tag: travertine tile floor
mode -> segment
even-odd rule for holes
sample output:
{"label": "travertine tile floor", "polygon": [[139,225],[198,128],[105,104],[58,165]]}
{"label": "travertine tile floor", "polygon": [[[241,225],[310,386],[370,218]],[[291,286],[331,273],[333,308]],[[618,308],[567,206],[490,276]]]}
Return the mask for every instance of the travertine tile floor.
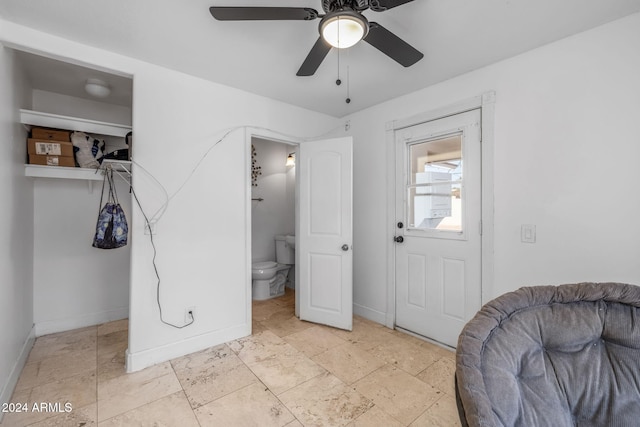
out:
{"label": "travertine tile floor", "polygon": [[[13,403],[27,403],[29,411],[25,413],[6,413],[1,426],[176,426],[180,427],[199,426],[350,426],[459,426],[454,396],[453,376],[455,365],[453,352],[358,317],[354,319],[354,331],[348,332],[301,321],[294,316],[294,294],[288,291],[284,297],[253,304],[253,335],[129,374],[124,372],[124,353],[127,346],[127,320],[37,338],[12,399]],[[32,404],[41,403],[71,403],[72,411],[65,413],[32,411]]]}

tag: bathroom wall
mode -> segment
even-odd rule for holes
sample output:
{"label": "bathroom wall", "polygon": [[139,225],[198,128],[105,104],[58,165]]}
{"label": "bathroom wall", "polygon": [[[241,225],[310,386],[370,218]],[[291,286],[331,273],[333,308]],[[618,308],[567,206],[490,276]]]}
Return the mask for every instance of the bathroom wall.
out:
{"label": "bathroom wall", "polygon": [[264,139],[253,138],[252,143],[256,151],[255,155],[256,165],[261,167],[262,175],[257,176],[257,186],[252,187],[252,198],[263,198],[263,201],[252,201],[252,262],[269,261],[274,261],[276,256],[275,249],[274,236],[278,234],[293,234],[295,227],[295,167],[285,166],[286,159],[289,153],[294,152],[294,146]]}

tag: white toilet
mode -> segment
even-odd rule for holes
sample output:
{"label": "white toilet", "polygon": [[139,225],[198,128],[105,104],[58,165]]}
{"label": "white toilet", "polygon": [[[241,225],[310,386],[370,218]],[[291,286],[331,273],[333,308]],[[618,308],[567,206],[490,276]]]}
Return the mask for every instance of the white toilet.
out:
{"label": "white toilet", "polygon": [[[257,262],[252,264],[252,300],[264,300],[284,295],[289,273],[295,262],[295,240],[294,236],[275,235],[276,253],[276,261]],[[290,286],[294,285],[291,282]]]}

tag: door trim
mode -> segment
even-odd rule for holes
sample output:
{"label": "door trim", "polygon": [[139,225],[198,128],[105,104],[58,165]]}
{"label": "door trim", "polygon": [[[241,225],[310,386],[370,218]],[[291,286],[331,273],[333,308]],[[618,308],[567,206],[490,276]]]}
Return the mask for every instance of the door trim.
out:
{"label": "door trim", "polygon": [[396,316],[395,300],[396,296],[395,269],[395,244],[392,239],[396,232],[395,225],[396,159],[395,140],[396,132],[405,128],[480,108],[481,116],[481,198],[482,209],[481,214],[482,227],[481,246],[482,269],[481,280],[481,303],[485,304],[493,294],[494,272],[494,126],[496,91],[489,91],[475,97],[433,110],[415,115],[407,118],[389,121],[385,125],[386,134],[387,174],[387,224],[386,231],[387,243],[386,247],[387,257],[387,305],[385,325],[390,328],[394,329]]}
{"label": "door trim", "polygon": [[[245,142],[244,150],[245,162],[244,184],[245,212],[245,269],[246,273],[245,284],[246,299],[245,304],[246,315],[245,317],[246,321],[249,326],[249,334],[253,333],[252,310],[252,208],[251,159],[251,152],[252,138],[258,138],[285,144],[292,146],[292,150],[297,157],[299,146],[303,141],[303,138],[290,137],[277,132],[262,128],[248,126],[243,129]],[[295,222],[296,246],[298,245],[299,217],[299,181],[296,176],[295,189]],[[299,293],[296,293],[295,310],[295,315],[299,317]],[[299,269],[295,269],[295,284],[299,283],[299,279],[298,275]]]}

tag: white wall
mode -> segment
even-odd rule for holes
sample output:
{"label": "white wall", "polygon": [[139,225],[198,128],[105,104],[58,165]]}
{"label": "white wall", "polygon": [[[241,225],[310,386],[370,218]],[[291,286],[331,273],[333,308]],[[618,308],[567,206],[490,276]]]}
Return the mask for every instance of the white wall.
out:
{"label": "white wall", "polygon": [[251,209],[252,221],[252,262],[269,261],[276,261],[274,237],[281,234],[294,234],[295,228],[295,167],[286,167],[285,162],[288,154],[295,151],[295,147],[290,145],[262,139],[254,138],[252,142],[256,150],[256,162],[261,168],[262,175],[257,178],[257,187],[251,187],[252,198],[264,198],[263,202],[253,201]]}
{"label": "white wall", "polygon": [[0,324],[3,325],[0,335],[0,403],[8,402],[34,339],[33,322],[33,286],[32,263],[33,239],[32,221],[33,215],[32,181],[24,177],[24,165],[26,158],[26,133],[23,127],[18,124],[18,108],[30,108],[30,94],[27,88],[27,84],[12,51],[0,46],[0,128],[0,141],[2,141],[3,153],[0,157],[0,198],[2,205],[0,212]]}
{"label": "white wall", "polygon": [[[95,231],[102,183],[96,181],[90,194],[87,182],[82,181],[53,179],[34,179],[34,320],[38,336],[50,333],[78,328],[128,317],[129,296],[130,246],[109,250],[98,249],[91,246]],[[118,198],[129,221],[131,216],[131,197],[127,183],[115,175]]]}
{"label": "white wall", "polygon": [[[637,128],[640,105],[640,13],[382,104],[350,116],[354,140],[354,299],[356,311],[378,320],[394,301],[387,301],[387,251],[393,251],[386,232],[395,219],[386,217],[387,203],[385,172],[390,159],[386,159],[385,122],[448,106],[491,90],[496,90],[494,158],[495,196],[495,281],[484,284],[486,297],[491,298],[524,285],[565,283],[583,281],[619,281],[640,284],[640,220],[640,193],[633,188],[640,179],[640,147]],[[536,224],[538,241],[532,245],[520,242],[520,224]]]}
{"label": "white wall", "polygon": [[[133,249],[132,284],[132,322],[135,326],[131,329],[130,351],[139,353],[142,360],[155,361],[154,348],[165,345],[166,355],[185,349],[191,351],[248,334],[250,330],[250,267],[251,259],[248,217],[251,207],[249,131],[240,128],[232,132],[212,149],[208,151],[225,134],[223,130],[246,123],[294,135],[319,134],[335,124],[335,119],[157,67],[145,65],[136,72],[134,83],[134,127],[136,131],[135,158],[165,186],[170,195],[175,194],[194,171],[190,180],[171,201],[169,208],[157,227],[158,261],[163,284],[161,297],[165,304],[163,312],[167,320],[179,325],[184,323],[186,307],[196,306],[196,322],[187,329],[177,330],[158,322],[158,309],[150,298],[155,294],[156,279],[150,265],[151,250],[147,239],[137,239]],[[153,212],[162,200],[153,196],[156,188],[144,174],[136,173],[134,181],[143,205],[148,212]],[[139,215],[134,229],[142,231],[143,225]],[[194,169],[207,152],[208,156]]]}
{"label": "white wall", "polygon": [[32,108],[36,111],[82,118],[93,120],[130,126],[132,122],[132,108],[124,106],[118,105],[56,93],[36,89],[32,91]]}
{"label": "white wall", "polygon": [[337,125],[335,118],[305,110],[88,46],[62,39],[5,21],[0,26],[0,40],[27,50],[39,51],[134,77],[133,126],[135,133],[134,159],[155,177],[148,176],[141,167],[134,167],[134,185],[145,213],[152,215],[164,202],[158,181],[173,197],[158,225],[154,239],[157,251],[156,263],[162,280],[160,296],[165,320],[178,325],[184,324],[186,308],[195,307],[195,324],[183,329],[176,329],[160,322],[156,298],[157,281],[152,264],[153,252],[148,236],[144,235],[143,217],[137,208],[133,209],[131,225],[131,266],[128,369],[137,370],[161,361],[246,335],[250,332],[250,268],[251,258],[247,219],[251,206],[251,190],[249,178],[250,130],[238,128],[222,139],[227,129],[248,124],[274,131],[260,130],[255,132],[274,139],[279,131],[289,135],[310,136],[323,133]]}

